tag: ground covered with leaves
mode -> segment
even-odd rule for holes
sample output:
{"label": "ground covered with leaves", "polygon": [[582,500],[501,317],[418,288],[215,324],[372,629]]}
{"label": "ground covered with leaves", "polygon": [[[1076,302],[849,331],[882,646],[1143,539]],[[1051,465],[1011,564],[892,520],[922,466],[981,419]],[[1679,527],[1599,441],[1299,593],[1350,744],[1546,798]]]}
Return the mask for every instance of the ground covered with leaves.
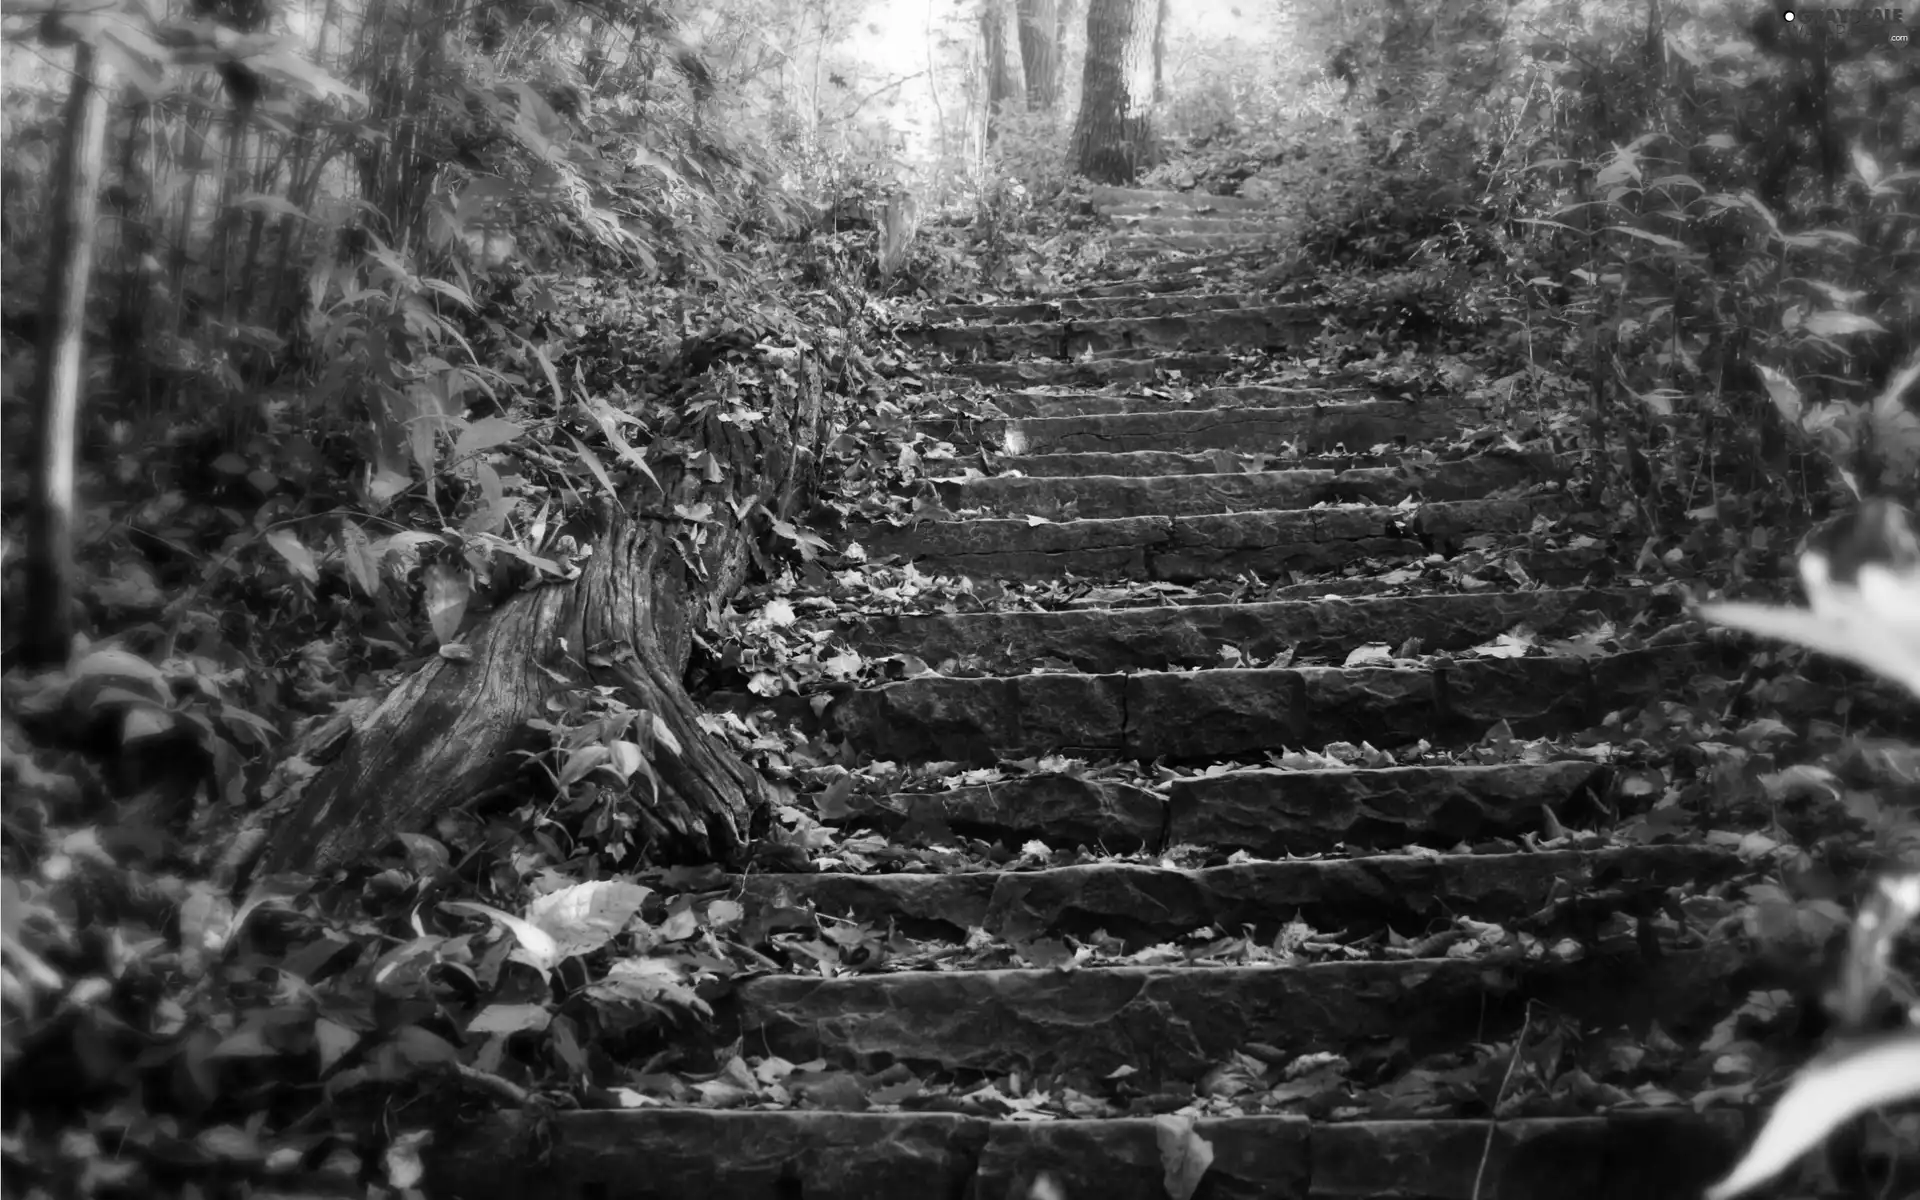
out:
{"label": "ground covered with leaves", "polygon": [[[1541,456],[1565,468],[1512,494],[1576,500],[1517,536],[1480,535],[1409,566],[1357,563],[1329,576],[1123,586],[1069,579],[985,586],[867,554],[862,531],[953,518],[940,486],[994,465],[964,461],[939,426],[1003,416],[991,389],[950,378],[891,339],[916,313],[829,289],[770,306],[733,295],[675,319],[705,330],[669,356],[646,353],[668,295],[602,285],[517,290],[486,326],[501,408],[454,439],[457,487],[394,487],[399,501],[440,511],[459,531],[382,533],[347,518],[326,535],[271,534],[183,594],[164,568],[102,562],[100,599],[155,631],[82,656],[72,671],[8,679],[6,924],[10,1033],[8,1170],[24,1183],[104,1195],[299,1180],[305,1187],[414,1186],[429,1132],[487,1107],[812,1107],[1046,1118],[1161,1113],[1299,1113],[1321,1118],[1577,1114],[1615,1106],[1741,1104],[1771,1086],[1813,1043],[1820,952],[1848,920],[1839,879],[1910,849],[1920,754],[1881,733],[1899,711],[1855,677],[1791,652],[1724,637],[1693,691],[1622,710],[1577,736],[1529,740],[1498,726],[1468,748],[1337,743],[1205,767],[1044,757],[986,767],[856,760],[816,720],[826,700],[859,684],[983,668],[861,651],[850,631],[877,617],[1321,599],[1400,588],[1469,595],[1529,587],[1542,560],[1591,584],[1643,587],[1651,602],[1631,620],[1543,630],[1519,625],[1464,651],[1376,640],[1330,660],[1316,647],[1214,644],[1200,665],[1400,665],[1653,649],[1701,639],[1682,599],[1734,588],[1784,593],[1792,537],[1738,477],[1716,479],[1679,438],[1666,455],[1622,459],[1651,485],[1611,506],[1578,503],[1608,482],[1573,384],[1490,353],[1394,351],[1347,335],[1340,315],[1350,283],[1310,296],[1327,311],[1323,354],[1281,369],[1257,354],[1207,387],[1295,382],[1490,400],[1498,419],[1400,464],[1408,472],[1485,456]],[[397,837],[381,858],[325,879],[259,878],[236,900],[215,877],[219,805],[180,838],[181,773],[211,774],[218,800],[238,800],[264,723],[230,698],[219,664],[191,651],[194,627],[241,625],[250,644],[289,646],[282,701],[316,712],[349,694],[375,695],[420,653],[422,615],[447,654],[471,597],[431,572],[417,614],[394,591],[426,545],[462,552],[493,574],[565,580],[569,564],[536,497],[591,496],[648,471],[636,452],[692,404],[753,421],[755,381],[815,354],[835,372],[846,421],[809,526],[773,523],[762,577],[701,627],[693,680],[711,701],[706,726],[783,786],[749,872],[636,866],[632,796],[649,772],[618,697],[574,691],[549,704],[543,786]],[[1545,1015],[1508,1040],[1425,1058],[1293,1054],[1252,1043],[1190,1090],[1143,1093],[1126,1068],[1072,1082],[792,1062],[728,1040],[723,1001],[745,979],[1023,966],[1070,971],[1158,965],[1281,965],[1442,957],[1487,965],[1556,961],[1626,944],[1649,956],[1702,947],[1749,956],[1800,987],[1761,989],[1710,1029],[1636,1040],[1580,1040]],[[1164,799],[1181,781],[1246,766],[1276,770],[1563,763],[1597,766],[1577,811],[1546,811],[1535,831],[1466,847],[1416,842],[1398,853],[1411,867],[1443,850],[1567,857],[1563,887],[1499,921],[1456,916],[1323,928],[1305,912],[1274,926],[1058,930],[968,921],[968,878],[1118,864],[1203,880],[1261,868],[1337,870],[1345,850],[1280,860],[1145,837],[1126,848],[1019,837],[984,799],[1007,781],[1134,789]],[[216,550],[232,524],[220,496],[251,487],[313,509],[332,502],[322,480],[258,478],[216,458],[210,497],[177,488],[127,508],[111,556],[148,542]],[[863,920],[784,880],[827,872],[884,886],[891,875],[951,879],[956,918]],[[1696,875],[1659,879],[1620,869],[1640,847],[1702,847]],[[78,717],[125,751],[51,750],[34,732]],[[1177,407],[1200,392],[1175,374],[1121,391]],[[535,320],[570,335],[542,342],[522,331]]]}

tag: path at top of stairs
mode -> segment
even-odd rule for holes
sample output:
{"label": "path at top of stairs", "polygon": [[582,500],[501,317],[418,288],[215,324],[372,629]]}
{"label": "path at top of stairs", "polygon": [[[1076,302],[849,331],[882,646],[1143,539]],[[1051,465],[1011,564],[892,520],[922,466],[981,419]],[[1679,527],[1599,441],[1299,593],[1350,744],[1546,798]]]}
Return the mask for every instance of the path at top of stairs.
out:
{"label": "path at top of stairs", "polygon": [[[672,1107],[563,1115],[551,1127],[559,1148],[537,1172],[507,1155],[508,1135],[449,1161],[447,1195],[591,1197],[1024,1198],[1043,1172],[1072,1200],[1167,1196],[1166,1165],[1196,1135],[1212,1153],[1197,1194],[1206,1197],[1679,1200],[1722,1172],[1747,1132],[1739,1112],[1632,1106],[1630,1059],[1658,1029],[1685,1038],[1710,1026],[1744,993],[1736,962],[1706,947],[1662,907],[1669,888],[1714,878],[1733,864],[1720,849],[1557,836],[1606,810],[1611,771],[1593,756],[1467,755],[1472,746],[1577,734],[1679,687],[1717,652],[1683,638],[1621,649],[1607,631],[1661,628],[1680,614],[1648,590],[1596,583],[1598,548],[1562,531],[1564,471],[1550,454],[1459,444],[1490,413],[1433,398],[1289,385],[1203,387],[1182,403],[1132,387],[1171,362],[1203,382],[1220,352],[1301,350],[1317,327],[1304,310],[1195,287],[952,307],[915,336],[928,355],[1002,388],[987,420],[928,422],[975,470],[936,485],[950,519],[853,531],[863,551],[994,588],[1073,577],[1092,601],[1044,611],[903,612],[829,620],[821,628],[861,654],[913,656],[927,673],[845,693],[803,718],[865,758],[983,768],[1055,755],[1163,764],[1165,775],[1042,770],[947,789],[852,797],[844,819],[894,831],[931,828],[1023,849],[998,870],[749,874],[716,894],[817,909],[900,934],[901,952],[877,971],[766,975],[741,984],[726,1009],[744,1053],[805,1065],[788,1088],[804,1108],[748,1112]],[[1250,245],[1278,232],[1256,203],[1104,188],[1093,199],[1144,251]],[[1534,1115],[1491,1123],[1480,1055],[1549,1028],[1592,1086]],[[937,1077],[987,1089],[929,1104],[909,1084]],[[1296,582],[1287,598],[1233,599],[1246,577]],[[1582,927],[1569,897],[1606,894],[1613,915]],[[1533,653],[1476,654],[1522,626]],[[1500,547],[1527,569],[1461,566]],[[1424,742],[1440,753],[1382,761],[1376,752]],[[1223,1113],[1187,1125],[1158,1118],[1190,1106]],[[872,1085],[856,1095],[830,1084],[850,1072]],[[1180,598],[1145,606],[1132,599],[1154,586]]]}

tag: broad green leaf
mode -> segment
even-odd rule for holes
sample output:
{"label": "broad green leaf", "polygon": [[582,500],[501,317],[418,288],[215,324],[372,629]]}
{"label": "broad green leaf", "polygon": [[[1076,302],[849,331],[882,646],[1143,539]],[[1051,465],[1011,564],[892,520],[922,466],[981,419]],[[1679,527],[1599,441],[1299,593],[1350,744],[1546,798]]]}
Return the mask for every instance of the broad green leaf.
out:
{"label": "broad green leaf", "polygon": [[1909,1029],[1841,1045],[1804,1066],[1776,1105],[1748,1153],[1726,1178],[1706,1191],[1707,1200],[1732,1200],[1766,1183],[1848,1121],[1876,1108],[1920,1099],[1920,1029]]}
{"label": "broad green leaf", "polygon": [[578,748],[570,753],[559,775],[559,786],[564,789],[570,787],[601,767],[611,763],[612,753],[606,746],[596,743]]}
{"label": "broad green leaf", "polygon": [[322,1075],[331,1070],[347,1052],[359,1043],[361,1035],[352,1029],[326,1018],[319,1018],[315,1023],[313,1032]]}
{"label": "broad green leaf", "polygon": [[249,55],[244,59],[245,64],[257,71],[284,79],[318,99],[336,96],[364,104],[365,96],[359,90],[337,79],[317,65],[290,51],[272,51],[265,53]]}
{"label": "broad green leaf", "polygon": [[565,390],[554,366],[544,347],[528,342],[527,344],[533,351],[535,357],[553,390],[556,408],[564,407],[567,398]]}
{"label": "broad green leaf", "polygon": [[668,1002],[689,1008],[704,1015],[710,1012],[710,1008],[684,979],[684,969],[675,961],[658,958],[630,958],[615,962],[604,979],[589,986],[588,995],[603,1003],[624,1004]]}
{"label": "broad green leaf", "polygon": [[508,931],[515,938],[518,947],[513,957],[544,973],[551,970],[563,957],[553,937],[537,925],[492,906],[472,901],[448,901],[441,904],[442,910],[486,917]]}
{"label": "broad green leaf", "polygon": [[639,745],[632,741],[621,739],[613,742],[609,747],[611,764],[620,775],[623,781],[630,780],[633,774],[645,765],[644,755]]}
{"label": "broad green leaf", "polygon": [[1798,388],[1790,378],[1776,369],[1763,364],[1756,364],[1755,369],[1760,376],[1772,401],[1788,423],[1797,425],[1805,408],[1805,402]]}
{"label": "broad green leaf", "polygon": [[364,531],[356,523],[345,521],[341,530],[343,558],[350,577],[368,597],[377,595],[380,589],[379,558]]}
{"label": "broad green leaf", "polygon": [[1883,174],[1881,167],[1869,152],[1856,141],[1850,148],[1853,164],[1857,173],[1870,190],[1874,189],[1881,179]]}
{"label": "broad green leaf", "polygon": [[307,212],[284,197],[267,193],[254,192],[244,195],[235,201],[235,207],[248,211],[259,212],[273,216],[290,217],[305,220],[313,219]]}
{"label": "broad green leaf", "polygon": [[618,428],[618,424],[612,411],[605,401],[597,399],[586,405],[609,444],[614,447],[622,459],[630,464],[658,489],[664,491],[642,455],[628,442]]}
{"label": "broad green leaf", "polygon": [[174,732],[180,725],[177,714],[169,709],[153,705],[140,704],[129,707],[122,715],[121,740],[123,745],[131,745],[141,741],[166,736]]}
{"label": "broad green leaf", "polygon": [[573,442],[580,460],[602,486],[608,498],[616,504],[620,503],[619,493],[598,456],[575,436],[569,434],[569,440]]}
{"label": "broad green leaf", "polygon": [[199,978],[225,950],[234,926],[234,906],[224,893],[210,884],[196,883],[181,906],[179,919],[180,927],[181,967],[190,977]]}
{"label": "broad green leaf", "polygon": [[684,753],[682,745],[679,740],[665,720],[657,714],[650,714],[652,736],[657,743],[677,757]]}
{"label": "broad green leaf", "polygon": [[471,584],[467,572],[445,563],[434,563],[426,572],[425,597],[428,619],[436,638],[443,644],[453,642],[460,628],[471,593]]}
{"label": "broad green leaf", "polygon": [[73,668],[74,678],[112,677],[125,682],[138,682],[148,685],[156,699],[165,702],[171,699],[171,689],[165,673],[155,665],[124,649],[109,647],[91,650]]}
{"label": "broad green leaf", "polygon": [[463,524],[463,532],[476,535],[490,535],[496,533],[505,523],[513,508],[513,503],[505,496],[502,480],[492,466],[484,461],[473,463],[481,494],[481,501]]}
{"label": "broad green leaf", "polygon": [[396,1032],[394,1042],[405,1062],[413,1067],[458,1062],[460,1052],[451,1043],[419,1025],[405,1025]]}
{"label": "broad green leaf", "polygon": [[624,930],[652,891],[639,884],[616,880],[603,880],[574,885],[538,898],[528,906],[527,920],[550,935],[561,958],[589,953],[605,945]]}
{"label": "broad green leaf", "polygon": [[1778,638],[1851,661],[1906,686],[1913,693],[1920,696],[1920,641],[1893,637],[1883,623],[1864,618],[1862,614],[1843,611],[1835,614],[1746,603],[1722,603],[1703,606],[1700,611],[1702,618],[1764,636]]}
{"label": "broad green leaf", "polygon": [[1678,256],[1690,259],[1697,256],[1690,248],[1678,240],[1668,236],[1626,225],[1609,226],[1609,231],[1624,234],[1653,244],[1674,253]]}
{"label": "broad green leaf", "polygon": [[317,583],[319,576],[317,563],[312,553],[301,541],[297,534],[291,529],[281,528],[266,533],[265,539],[272,548],[282,556],[297,575],[309,583]]}
{"label": "broad green leaf", "polygon": [[1812,314],[1805,319],[1801,327],[1813,335],[1826,337],[1843,336],[1861,333],[1886,333],[1886,329],[1882,324],[1864,315],[1839,311],[1829,311]]}
{"label": "broad green leaf", "polygon": [[468,425],[460,432],[456,440],[454,455],[455,459],[465,459],[484,451],[516,440],[525,434],[524,426],[502,417],[488,417]]}
{"label": "broad green leaf", "polygon": [[477,1013],[467,1025],[467,1032],[474,1034],[507,1034],[545,1030],[552,1018],[552,1014],[543,1004],[493,1004]]}

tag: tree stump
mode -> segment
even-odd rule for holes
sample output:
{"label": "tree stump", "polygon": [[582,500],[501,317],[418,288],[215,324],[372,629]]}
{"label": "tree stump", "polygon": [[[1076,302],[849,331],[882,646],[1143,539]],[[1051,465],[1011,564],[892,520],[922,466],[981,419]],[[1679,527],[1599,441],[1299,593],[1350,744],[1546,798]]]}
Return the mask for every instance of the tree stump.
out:
{"label": "tree stump", "polygon": [[256,819],[265,871],[313,871],[336,867],[377,850],[399,832],[428,829],[437,817],[513,784],[526,764],[511,751],[537,744],[526,724],[558,690],[612,684],[627,703],[658,715],[683,749],[677,756],[662,748],[652,763],[660,787],[634,789],[650,851],[667,860],[735,861],[746,844],[753,815],[767,797],[762,777],[703,729],[683,681],[696,622],[735,593],[772,522],[789,518],[809,492],[830,421],[817,360],[806,358],[759,391],[769,410],[755,422],[721,420],[723,405],[707,405],[656,438],[648,461],[661,483],[635,498],[653,505],[634,515],[632,501],[609,514],[578,579],[517,593],[462,636],[471,660],[433,659],[372,708],[349,714],[347,735],[336,756]]}

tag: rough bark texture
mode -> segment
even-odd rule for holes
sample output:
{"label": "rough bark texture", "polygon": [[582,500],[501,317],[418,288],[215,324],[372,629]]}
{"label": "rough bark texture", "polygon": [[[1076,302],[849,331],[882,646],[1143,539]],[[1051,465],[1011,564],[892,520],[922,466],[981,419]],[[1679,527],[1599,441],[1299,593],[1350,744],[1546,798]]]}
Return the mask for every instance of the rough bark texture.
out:
{"label": "rough bark texture", "polygon": [[1156,47],[1160,42],[1165,0],[1092,0],[1088,9],[1087,31],[1088,41],[1080,109],[1074,131],[1074,156],[1078,171],[1098,183],[1119,184],[1130,183],[1154,158],[1154,140],[1150,112],[1158,71]]}
{"label": "rough bark texture", "polygon": [[987,138],[990,145],[996,138],[1002,112],[1024,110],[1027,102],[1027,88],[1018,15],[1013,0],[984,0],[980,16],[984,41],[988,91]]}
{"label": "rough bark texture", "polygon": [[521,761],[509,751],[528,742],[525,723],[559,687],[613,684],[624,701],[662,717],[684,751],[676,756],[662,749],[652,760],[660,782],[657,802],[641,782],[633,793],[644,801],[642,830],[663,857],[732,860],[745,845],[750,818],[764,795],[762,778],[701,729],[682,680],[697,616],[740,586],[763,515],[732,519],[738,499],[757,495],[771,512],[785,518],[808,486],[827,418],[817,371],[808,363],[796,384],[768,400],[777,410],[751,430],[705,415],[664,435],[688,447],[681,463],[707,450],[728,469],[717,484],[670,461],[656,464],[668,500],[648,491],[649,514],[708,503],[716,519],[704,524],[620,513],[607,518],[579,580],[519,593],[464,636],[472,661],[433,660],[372,709],[353,716],[343,748],[297,794],[276,807],[265,833],[266,870],[317,869],[338,865],[376,849],[398,831],[425,829],[441,814],[514,782]]}
{"label": "rough bark texture", "polygon": [[73,74],[66,111],[66,131],[55,174],[54,218],[34,398],[36,448],[27,531],[25,631],[19,648],[23,664],[51,664],[66,660],[74,631],[74,565],[72,540],[75,434],[82,394],[85,310],[112,68],[100,62],[92,47],[83,42],[75,45]]}
{"label": "rough bark texture", "polygon": [[1061,62],[1063,55],[1063,28],[1058,0],[1018,0],[1020,54],[1025,72],[1028,106],[1033,111],[1051,111],[1057,106],[1061,93]]}

